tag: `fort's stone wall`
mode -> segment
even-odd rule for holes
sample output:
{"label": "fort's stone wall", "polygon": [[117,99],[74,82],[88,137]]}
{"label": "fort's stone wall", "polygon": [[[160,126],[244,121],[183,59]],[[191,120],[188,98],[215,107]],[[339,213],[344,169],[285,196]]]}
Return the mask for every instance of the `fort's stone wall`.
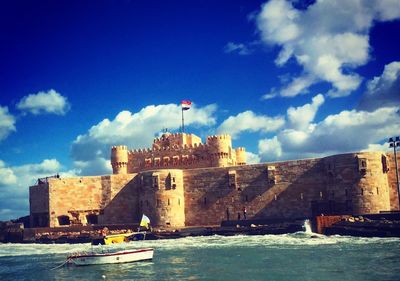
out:
{"label": "fort's stone wall", "polygon": [[380,211],[386,211],[390,210],[390,204],[388,180],[386,167],[387,161],[385,154],[378,152],[363,152],[358,153],[339,155],[328,157],[324,159],[327,179],[327,193],[329,204],[336,204],[336,213],[344,213],[361,214],[376,213]]}
{"label": "fort's stone wall", "polygon": [[[79,177],[66,179],[52,178],[46,182],[30,188],[31,220],[33,226],[48,226],[126,223],[138,222],[143,213],[150,217],[153,226],[172,227],[207,225],[219,225],[222,220],[244,218],[243,208],[247,207],[247,219],[307,218],[317,215],[369,214],[398,209],[398,202],[393,155],[380,152],[361,152],[337,155],[316,159],[309,159],[250,165],[231,165],[242,156],[241,149],[232,150],[230,138],[224,136],[208,137],[206,145],[199,144],[199,139],[192,137],[184,139],[194,147],[171,151],[167,149],[135,153],[154,157],[158,153],[176,155],[177,150],[183,155],[190,150],[201,161],[215,160],[215,166],[204,168],[187,165],[183,168],[176,168],[168,162],[165,166],[154,169],[147,168],[137,173],[129,173],[129,157],[127,147],[115,147],[112,153],[114,175],[90,177]],[[176,145],[184,141],[179,133],[170,138],[158,139],[155,144],[171,148],[171,144]],[[211,159],[201,159],[201,154],[196,154],[203,149]]]}
{"label": "fort's stone wall", "polygon": [[[128,175],[116,175],[104,176],[82,177],[63,179],[49,179],[48,183],[49,189],[48,203],[49,205],[49,227],[55,227],[60,226],[61,217],[68,217],[63,220],[76,225],[80,224],[85,225],[90,223],[89,215],[93,215],[97,217],[97,223],[111,223],[115,221],[124,222],[130,222],[138,219],[138,213],[137,204],[132,204],[137,201],[137,194],[131,181],[134,177],[133,173]],[[36,189],[40,191],[43,187],[39,184]],[[36,207],[31,205],[31,207],[36,213]]]}
{"label": "fort's stone wall", "polygon": [[239,214],[243,220],[243,208],[247,207],[247,218],[294,218],[311,216],[311,210],[310,205],[312,200],[320,200],[320,192],[325,193],[324,178],[320,176],[321,165],[318,159],[294,161],[277,163],[250,165],[238,167],[211,169],[184,170],[186,213],[186,224],[191,225],[219,224],[223,220],[230,219],[236,220]]}
{"label": "fort's stone wall", "polygon": [[29,189],[30,213],[30,225],[34,225],[44,227],[49,226],[49,186],[47,183],[45,184],[35,186],[31,186]]}
{"label": "fort's stone wall", "polygon": [[[394,153],[388,153],[387,155],[389,172],[388,170],[388,180],[390,188],[390,209],[393,210],[398,210],[400,209],[399,205],[398,190],[397,184],[396,173],[394,157]],[[397,155],[397,162],[399,170],[398,172],[400,178],[400,156],[398,152]]]}

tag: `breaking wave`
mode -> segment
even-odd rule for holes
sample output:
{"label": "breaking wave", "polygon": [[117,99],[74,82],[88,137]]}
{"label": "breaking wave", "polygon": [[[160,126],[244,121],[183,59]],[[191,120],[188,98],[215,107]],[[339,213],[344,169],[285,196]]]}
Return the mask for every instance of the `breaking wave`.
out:
{"label": "breaking wave", "polygon": [[254,247],[261,248],[293,248],[316,247],[322,245],[331,245],[344,246],[348,245],[381,244],[400,243],[400,238],[367,238],[343,236],[333,235],[335,236],[327,236],[304,232],[298,232],[293,234],[273,235],[260,235],[248,236],[244,235],[228,236],[221,236],[217,235],[211,236],[206,236],[188,237],[176,239],[166,239],[141,241],[103,246],[93,246],[89,243],[81,244],[0,244],[0,257],[7,256],[39,255],[56,254],[65,254],[80,251],[91,251],[93,248],[98,249],[102,247],[106,247],[113,250],[132,249],[151,247],[160,250],[172,250],[204,248],[250,248]]}

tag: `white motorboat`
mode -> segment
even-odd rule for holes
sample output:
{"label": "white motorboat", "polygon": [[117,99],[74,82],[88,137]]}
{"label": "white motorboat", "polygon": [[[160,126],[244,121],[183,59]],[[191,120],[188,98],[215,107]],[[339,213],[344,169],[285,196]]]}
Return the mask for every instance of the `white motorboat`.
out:
{"label": "white motorboat", "polygon": [[152,260],[154,252],[154,248],[143,248],[145,249],[132,250],[128,250],[112,252],[102,253],[93,252],[77,253],[68,256],[67,261],[70,264],[74,264],[79,266],[88,265],[106,264],[121,263],[135,262],[140,261]]}

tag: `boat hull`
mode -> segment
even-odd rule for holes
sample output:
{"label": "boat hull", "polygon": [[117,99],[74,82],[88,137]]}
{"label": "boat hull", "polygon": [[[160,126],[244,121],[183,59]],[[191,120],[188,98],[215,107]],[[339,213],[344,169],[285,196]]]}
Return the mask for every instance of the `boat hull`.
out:
{"label": "boat hull", "polygon": [[117,234],[113,235],[109,235],[99,238],[93,239],[92,241],[92,245],[107,245],[119,243],[125,243],[133,241],[144,240],[146,236],[146,232],[137,232],[135,233]]}
{"label": "boat hull", "polygon": [[107,253],[97,253],[81,254],[73,255],[68,257],[69,262],[79,266],[87,265],[108,264],[121,263],[136,262],[141,261],[152,260],[154,252],[154,249],[150,248],[145,248],[147,249],[143,249],[131,251],[123,251]]}

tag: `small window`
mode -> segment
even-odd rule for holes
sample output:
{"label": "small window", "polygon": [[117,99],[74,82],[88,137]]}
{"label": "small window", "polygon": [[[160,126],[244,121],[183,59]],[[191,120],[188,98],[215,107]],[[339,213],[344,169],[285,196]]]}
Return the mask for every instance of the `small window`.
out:
{"label": "small window", "polygon": [[158,189],[159,183],[159,176],[157,175],[153,175],[152,178],[152,182],[153,188]]}
{"label": "small window", "polygon": [[381,159],[382,163],[383,173],[387,173],[389,170],[388,166],[387,159],[383,154]]}
{"label": "small window", "polygon": [[170,200],[169,197],[167,203],[168,201],[168,205],[170,205]]}
{"label": "small window", "polygon": [[70,220],[68,216],[62,215],[64,216],[59,216],[58,219],[59,225],[70,225]]}
{"label": "small window", "polygon": [[376,187],[376,192],[378,196],[379,194],[379,187]]}
{"label": "small window", "polygon": [[180,205],[180,198],[178,198],[178,205]]}
{"label": "small window", "polygon": [[303,193],[300,193],[300,199],[303,200],[304,198],[304,197]]}
{"label": "small window", "polygon": [[204,197],[204,205],[207,205],[207,199],[208,198]]}
{"label": "small window", "polygon": [[234,188],[236,188],[237,184],[236,173],[236,171],[228,171],[228,183],[229,187]]}
{"label": "small window", "polygon": [[89,224],[98,224],[98,216],[94,214],[90,214],[86,216],[87,222]]}

